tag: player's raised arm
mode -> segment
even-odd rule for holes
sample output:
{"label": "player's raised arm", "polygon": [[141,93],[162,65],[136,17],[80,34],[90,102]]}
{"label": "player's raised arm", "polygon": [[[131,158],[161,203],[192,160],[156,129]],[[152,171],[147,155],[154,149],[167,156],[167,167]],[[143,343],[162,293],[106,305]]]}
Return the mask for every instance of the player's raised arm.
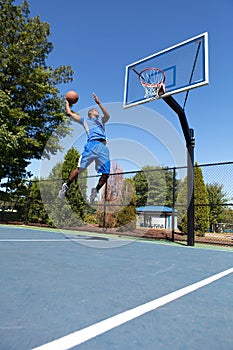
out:
{"label": "player's raised arm", "polygon": [[81,119],[80,115],[78,113],[74,112],[71,111],[70,106],[68,100],[66,100],[66,114],[72,118],[74,120],[79,123],[80,123],[80,119]]}
{"label": "player's raised arm", "polygon": [[103,113],[102,122],[105,123],[110,119],[110,115],[108,111],[106,109],[102,104],[99,99],[95,93],[93,93],[93,96],[95,101],[99,106]]}

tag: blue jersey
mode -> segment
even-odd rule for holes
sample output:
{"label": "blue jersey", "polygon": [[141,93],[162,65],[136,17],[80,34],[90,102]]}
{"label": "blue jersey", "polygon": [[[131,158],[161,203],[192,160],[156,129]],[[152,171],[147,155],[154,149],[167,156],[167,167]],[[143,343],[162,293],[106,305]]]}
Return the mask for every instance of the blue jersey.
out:
{"label": "blue jersey", "polygon": [[87,118],[82,117],[80,120],[81,126],[82,124],[87,134],[88,139],[83,152],[79,160],[78,167],[85,169],[94,161],[95,162],[96,170],[99,173],[105,174],[109,174],[110,170],[110,166],[109,151],[105,144],[104,140],[106,140],[105,128],[100,118],[91,118],[87,117]]}
{"label": "blue jersey", "polygon": [[87,118],[82,117],[80,120],[80,122],[83,126],[87,134],[88,140],[88,141],[92,141],[101,139],[106,140],[106,138],[105,129],[103,124],[101,118],[91,118],[87,117]]}

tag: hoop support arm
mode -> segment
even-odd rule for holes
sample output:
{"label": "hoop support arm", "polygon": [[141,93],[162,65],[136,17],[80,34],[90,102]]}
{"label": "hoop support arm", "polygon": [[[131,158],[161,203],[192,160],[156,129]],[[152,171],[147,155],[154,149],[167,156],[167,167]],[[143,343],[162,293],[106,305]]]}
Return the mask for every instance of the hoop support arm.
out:
{"label": "hoop support arm", "polygon": [[184,111],[184,110],[172,96],[165,96],[167,97],[162,97],[162,98],[175,112],[179,117],[180,122],[183,132],[184,136],[186,141],[187,147],[191,145],[194,146],[194,140],[189,127],[185,112]]}

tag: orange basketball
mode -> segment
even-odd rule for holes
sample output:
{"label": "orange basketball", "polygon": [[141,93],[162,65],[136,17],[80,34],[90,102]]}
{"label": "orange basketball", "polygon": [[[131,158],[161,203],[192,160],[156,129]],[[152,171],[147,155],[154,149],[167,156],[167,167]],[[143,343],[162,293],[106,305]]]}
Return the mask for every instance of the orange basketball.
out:
{"label": "orange basketball", "polygon": [[72,105],[78,102],[79,97],[76,91],[69,91],[65,94],[67,95],[65,96],[69,103],[71,105]]}

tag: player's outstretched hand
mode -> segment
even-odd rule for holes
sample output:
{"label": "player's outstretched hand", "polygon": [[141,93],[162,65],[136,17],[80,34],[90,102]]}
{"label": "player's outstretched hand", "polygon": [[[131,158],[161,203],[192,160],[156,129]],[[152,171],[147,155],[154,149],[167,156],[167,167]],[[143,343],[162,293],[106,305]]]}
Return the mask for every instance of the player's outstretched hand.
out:
{"label": "player's outstretched hand", "polygon": [[100,103],[99,99],[95,93],[93,93],[93,95],[94,99],[97,104],[101,104]]}
{"label": "player's outstretched hand", "polygon": [[69,102],[66,98],[65,102],[66,106],[65,105],[66,110],[66,114],[70,116],[71,115],[71,111]]}

